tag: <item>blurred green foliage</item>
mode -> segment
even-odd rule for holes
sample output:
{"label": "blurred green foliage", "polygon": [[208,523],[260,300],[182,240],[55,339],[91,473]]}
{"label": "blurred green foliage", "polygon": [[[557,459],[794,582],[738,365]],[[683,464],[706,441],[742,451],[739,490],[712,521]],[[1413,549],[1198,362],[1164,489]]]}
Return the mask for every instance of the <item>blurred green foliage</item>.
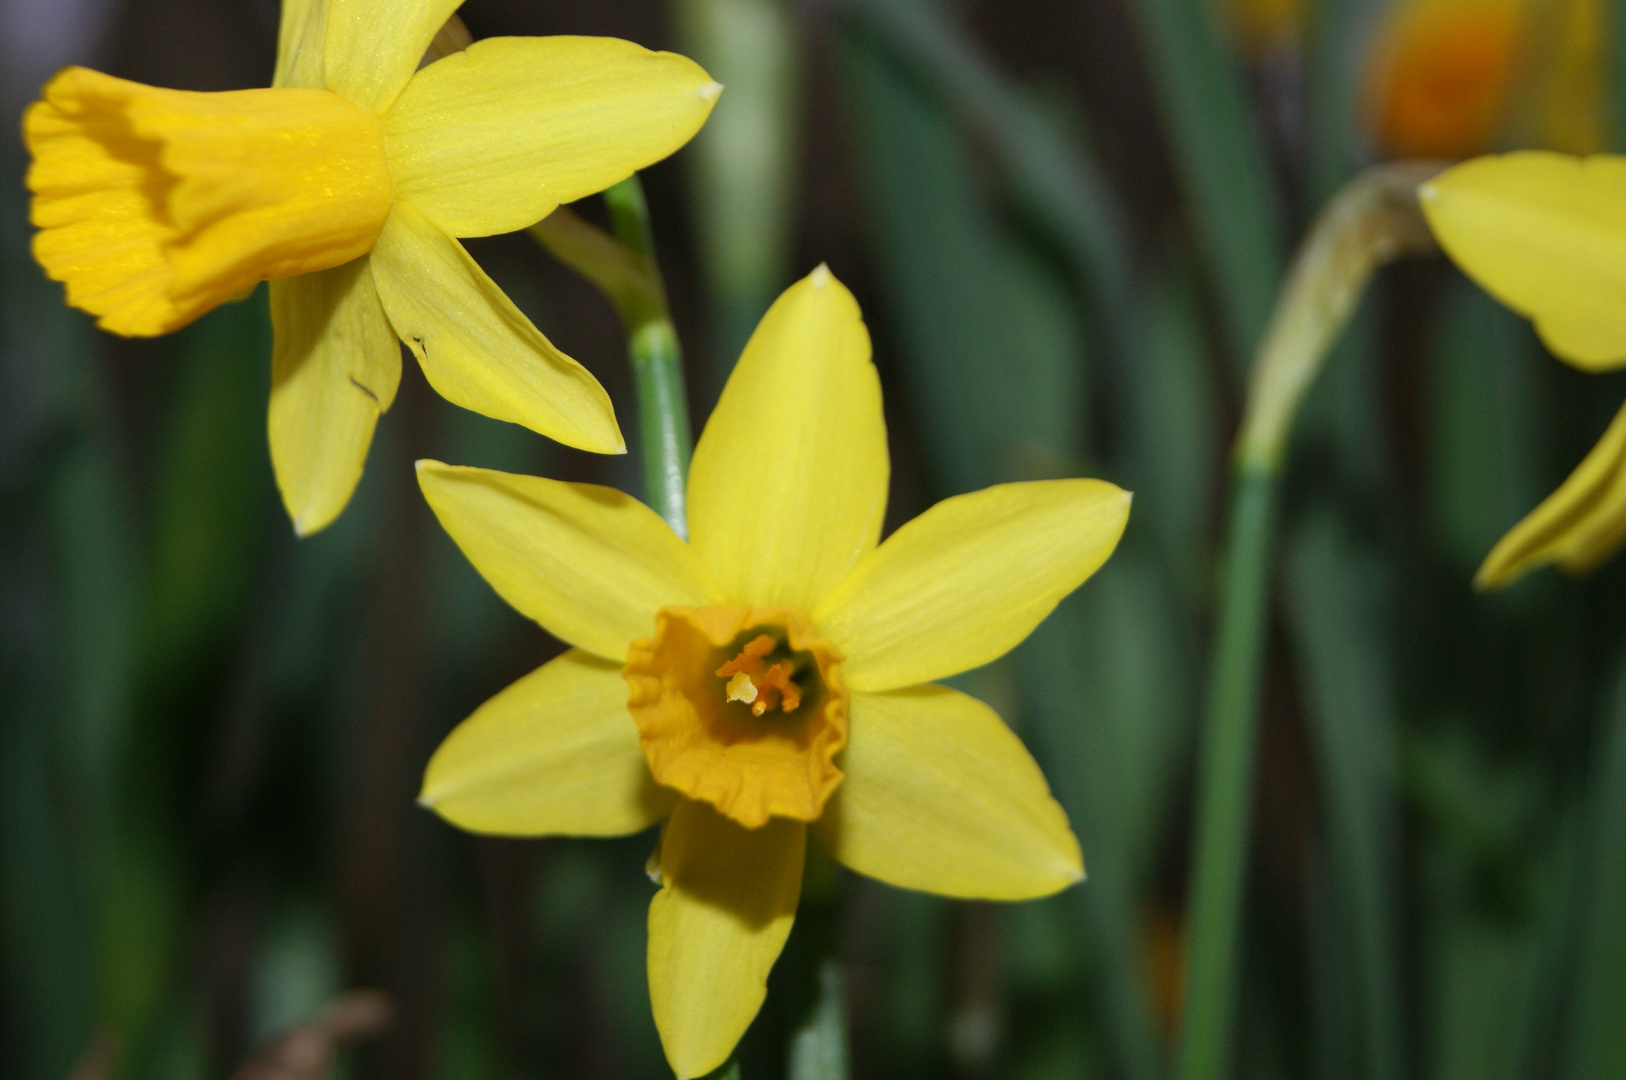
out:
{"label": "blurred green foliage", "polygon": [[[726,143],[644,177],[697,403],[714,395],[756,303],[822,260],[855,289],[873,330],[893,442],[892,525],[947,495],[1014,479],[1093,474],[1136,490],[1132,522],[1114,559],[1010,657],[958,682],[997,707],[1034,750],[1081,836],[1091,880],[1059,897],[1016,906],[957,904],[845,877],[837,904],[799,926],[739,1058],[744,1078],[822,1075],[807,1044],[824,933],[838,941],[855,1077],[1158,1078],[1169,1070],[1181,987],[1192,764],[1211,630],[1215,549],[1238,389],[1293,241],[1326,198],[1369,160],[1362,70],[1374,5],[1311,0],[1300,37],[1265,55],[1242,51],[1197,0],[741,2],[751,33],[717,33],[733,4],[578,5],[471,0],[463,15],[475,33],[611,33],[669,47],[668,27],[705,44],[731,96],[766,87],[743,122],[779,125],[764,152],[724,177]],[[259,1046],[352,986],[379,986],[396,1002],[391,1032],[340,1057],[342,1077],[664,1077],[642,972],[649,835],[612,843],[504,841],[459,835],[412,802],[435,742],[478,703],[560,647],[498,601],[424,512],[408,464],[416,456],[637,487],[636,462],[583,457],[443,404],[410,368],[354,504],[331,530],[296,543],[279,508],[264,449],[268,332],[263,291],[157,342],[114,342],[69,309],[30,260],[19,148],[0,154],[0,472],[0,1074],[25,1078],[225,1077]],[[1291,450],[1272,590],[1240,993],[1238,1074],[1340,1080],[1585,1080],[1626,1074],[1626,568],[1574,582],[1547,571],[1500,595],[1473,594],[1469,578],[1490,544],[1576,463],[1626,393],[1626,381],[1581,377],[1548,358],[1527,326],[1438,260],[1385,271],[1308,401]],[[255,85],[269,62],[273,7],[225,0],[155,0],[107,14],[103,59],[111,71],[181,86]],[[470,245],[521,306],[607,384],[624,419],[634,415],[622,341],[610,306],[519,238]],[[193,70],[228,39],[260,68]]]}

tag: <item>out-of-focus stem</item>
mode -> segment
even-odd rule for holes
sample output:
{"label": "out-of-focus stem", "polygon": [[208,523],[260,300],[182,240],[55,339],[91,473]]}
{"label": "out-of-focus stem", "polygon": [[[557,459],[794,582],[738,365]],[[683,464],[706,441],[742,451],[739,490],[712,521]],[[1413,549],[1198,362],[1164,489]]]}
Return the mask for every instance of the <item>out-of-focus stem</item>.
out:
{"label": "out-of-focus stem", "polygon": [[797,980],[794,1021],[791,1032],[786,1073],[787,1080],[847,1080],[849,1074],[844,976],[838,954],[839,868],[822,848],[809,844],[803,880],[803,889],[796,922],[796,951],[800,969]]}
{"label": "out-of-focus stem", "polygon": [[637,404],[647,501],[680,536],[686,536],[686,479],[692,446],[680,344],[668,313],[664,287],[655,259],[647,206],[640,183],[634,175],[603,193],[615,234],[611,236],[563,206],[528,231],[555,256],[593,282],[612,301],[627,333]]}
{"label": "out-of-focus stem", "polygon": [[1371,168],[1345,185],[1328,203],[1300,248],[1281,290],[1251,373],[1247,408],[1236,450],[1238,462],[1259,464],[1276,473],[1294,415],[1334,343],[1343,331],[1375,268],[1400,256],[1434,251],[1434,240],[1417,206],[1416,187],[1443,169],[1444,162],[1398,162]]}
{"label": "out-of-focus stem", "polygon": [[1433,242],[1416,200],[1416,187],[1443,167],[1427,161],[1378,166],[1353,179],[1329,202],[1302,245],[1280,293],[1254,365],[1246,411],[1235,449],[1229,517],[1219,586],[1217,631],[1200,749],[1188,941],[1190,957],[1178,1069],[1179,1080],[1220,1080],[1229,1074],[1240,919],[1246,863],[1260,680],[1263,662],[1271,551],[1284,449],[1299,406],[1378,266],[1403,255],[1433,250]]}

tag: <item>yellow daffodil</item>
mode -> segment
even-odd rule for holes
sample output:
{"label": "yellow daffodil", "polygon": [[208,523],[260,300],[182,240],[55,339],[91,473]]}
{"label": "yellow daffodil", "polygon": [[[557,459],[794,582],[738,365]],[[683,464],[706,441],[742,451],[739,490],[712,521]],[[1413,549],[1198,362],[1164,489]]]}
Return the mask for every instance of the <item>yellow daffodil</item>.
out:
{"label": "yellow daffodil", "polygon": [[492,38],[417,70],[426,49],[461,0],[285,0],[273,88],[217,93],[158,89],[77,67],[60,72],[25,116],[36,257],[74,304],[115,334],[165,334],[268,279],[275,336],[269,427],[273,463],[287,509],[301,535],[323,528],[340,513],[359,479],[378,416],[390,406],[401,374],[398,338],[410,347],[435,390],[454,403],[594,452],[624,450],[609,399],[592,375],[545,339],[454,239],[513,231],[534,224],[560,204],[597,192],[676,150],[701,127],[721,89],[694,62],[610,38]]}
{"label": "yellow daffodil", "polygon": [[931,681],[990,662],[1014,646],[1109,557],[1126,522],[1130,495],[1109,483],[1082,479],[1008,484],[940,502],[878,545],[890,473],[880,393],[863,319],[851,294],[822,267],[775,302],[748,343],[696,448],[688,490],[691,541],[682,541],[651,509],[613,489],[420,462],[420,485],[444,527],[503,598],[574,648],[489,700],[449,736],[429,763],[421,800],[451,822],[477,832],[518,835],[622,836],[666,820],[657,859],[660,887],[649,912],[648,974],[656,1023],[676,1075],[693,1078],[721,1064],[756,1014],[797,908],[808,828],[841,864],[894,885],[959,897],[1015,900],[1052,894],[1083,877],[1079,847],[1032,757],[988,705]]}
{"label": "yellow daffodil", "polygon": [[[1581,159],[1542,150],[1469,160],[1423,186],[1421,202],[1439,244],[1464,272],[1507,306],[1534,320],[1536,331],[1552,353],[1583,371],[1600,372],[1626,367],[1626,157],[1604,154]],[[1587,572],[1612,556],[1626,539],[1626,410],[1624,406],[1595,447],[1560,487],[1497,543],[1479,570],[1476,582],[1485,589],[1506,586],[1534,568],[1555,563],[1573,573]]]}

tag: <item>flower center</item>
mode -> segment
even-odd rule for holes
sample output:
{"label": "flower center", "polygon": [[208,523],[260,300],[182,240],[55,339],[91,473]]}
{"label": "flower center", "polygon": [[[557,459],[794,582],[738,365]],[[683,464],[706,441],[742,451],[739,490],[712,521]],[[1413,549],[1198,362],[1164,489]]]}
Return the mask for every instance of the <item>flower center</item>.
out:
{"label": "flower center", "polygon": [[37,234],[33,251],[52,278],[66,282],[69,303],[98,316],[105,330],[141,336],[170,332],[262,281],[338,266],[370,251],[395,198],[379,118],[327,90],[286,88],[204,93],[155,88],[71,67],[55,77],[25,116],[24,135],[35,160],[27,176]]}
{"label": "flower center", "polygon": [[800,705],[802,694],[800,685],[792,679],[794,665],[788,659],[770,663],[766,658],[784,646],[770,634],[761,634],[747,643],[736,657],[717,669],[716,676],[728,679],[726,690],[727,699],[749,705],[754,716],[760,717],[777,704],[782,712],[793,712]]}
{"label": "flower center", "polygon": [[668,607],[657,613],[655,638],[634,642],[624,672],[631,689],[629,708],[638,726],[646,759],[657,782],[711,805],[747,827],[760,827],[772,816],[814,821],[843,776],[832,760],[846,743],[848,697],[840,677],[840,654],[816,632],[801,609],[719,605],[704,608]]}

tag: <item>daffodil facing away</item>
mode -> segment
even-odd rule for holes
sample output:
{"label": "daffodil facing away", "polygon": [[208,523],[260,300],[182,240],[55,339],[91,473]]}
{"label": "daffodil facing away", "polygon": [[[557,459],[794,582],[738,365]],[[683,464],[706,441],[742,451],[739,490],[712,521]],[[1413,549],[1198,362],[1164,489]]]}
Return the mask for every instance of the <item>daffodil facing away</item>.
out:
{"label": "daffodil facing away", "polygon": [[217,93],[157,89],[77,67],[60,72],[24,116],[36,257],[74,304],[115,334],[142,336],[168,333],[268,279],[275,336],[269,430],[273,462],[287,509],[301,535],[323,528],[340,513],[359,479],[377,418],[391,403],[401,375],[398,339],[408,344],[434,388],[450,401],[583,449],[614,453],[625,449],[608,397],[590,374],[548,341],[453,239],[515,231],[672,153],[700,129],[721,89],[694,62],[610,38],[491,38],[417,70],[426,49],[461,0],[285,0],[273,88]]}
{"label": "daffodil facing away", "polygon": [[[1440,175],[1421,188],[1421,202],[1439,244],[1468,275],[1507,306],[1532,319],[1539,335],[1553,354],[1585,372],[1603,372],[1626,366],[1626,156],[1602,155],[1580,158],[1540,150],[1474,159]],[[1626,540],[1626,410],[1624,406],[1595,447],[1561,486],[1499,541],[1481,566],[1476,581],[1483,588],[1502,588],[1536,567],[1552,564],[1582,574],[1610,558]]]}
{"label": "daffodil facing away", "polygon": [[489,700],[447,738],[429,763],[421,800],[453,823],[480,833],[621,836],[666,820],[657,857],[660,887],[649,912],[648,972],[655,1020],[677,1076],[697,1077],[723,1062],[756,1013],[796,912],[808,829],[846,867],[896,885],[958,897],[1014,900],[1051,894],[1083,877],[1079,846],[1031,756],[988,705],[931,681],[990,662],[1014,646],[1109,557],[1127,520],[1129,494],[1105,482],[1081,479],[1009,484],[943,501],[878,544],[890,473],[879,386],[864,325],[852,295],[822,267],[775,302],[745,349],[696,448],[688,489],[690,542],[681,541],[652,510],[613,489],[420,462],[419,481],[441,523],[502,597],[574,648]]}

